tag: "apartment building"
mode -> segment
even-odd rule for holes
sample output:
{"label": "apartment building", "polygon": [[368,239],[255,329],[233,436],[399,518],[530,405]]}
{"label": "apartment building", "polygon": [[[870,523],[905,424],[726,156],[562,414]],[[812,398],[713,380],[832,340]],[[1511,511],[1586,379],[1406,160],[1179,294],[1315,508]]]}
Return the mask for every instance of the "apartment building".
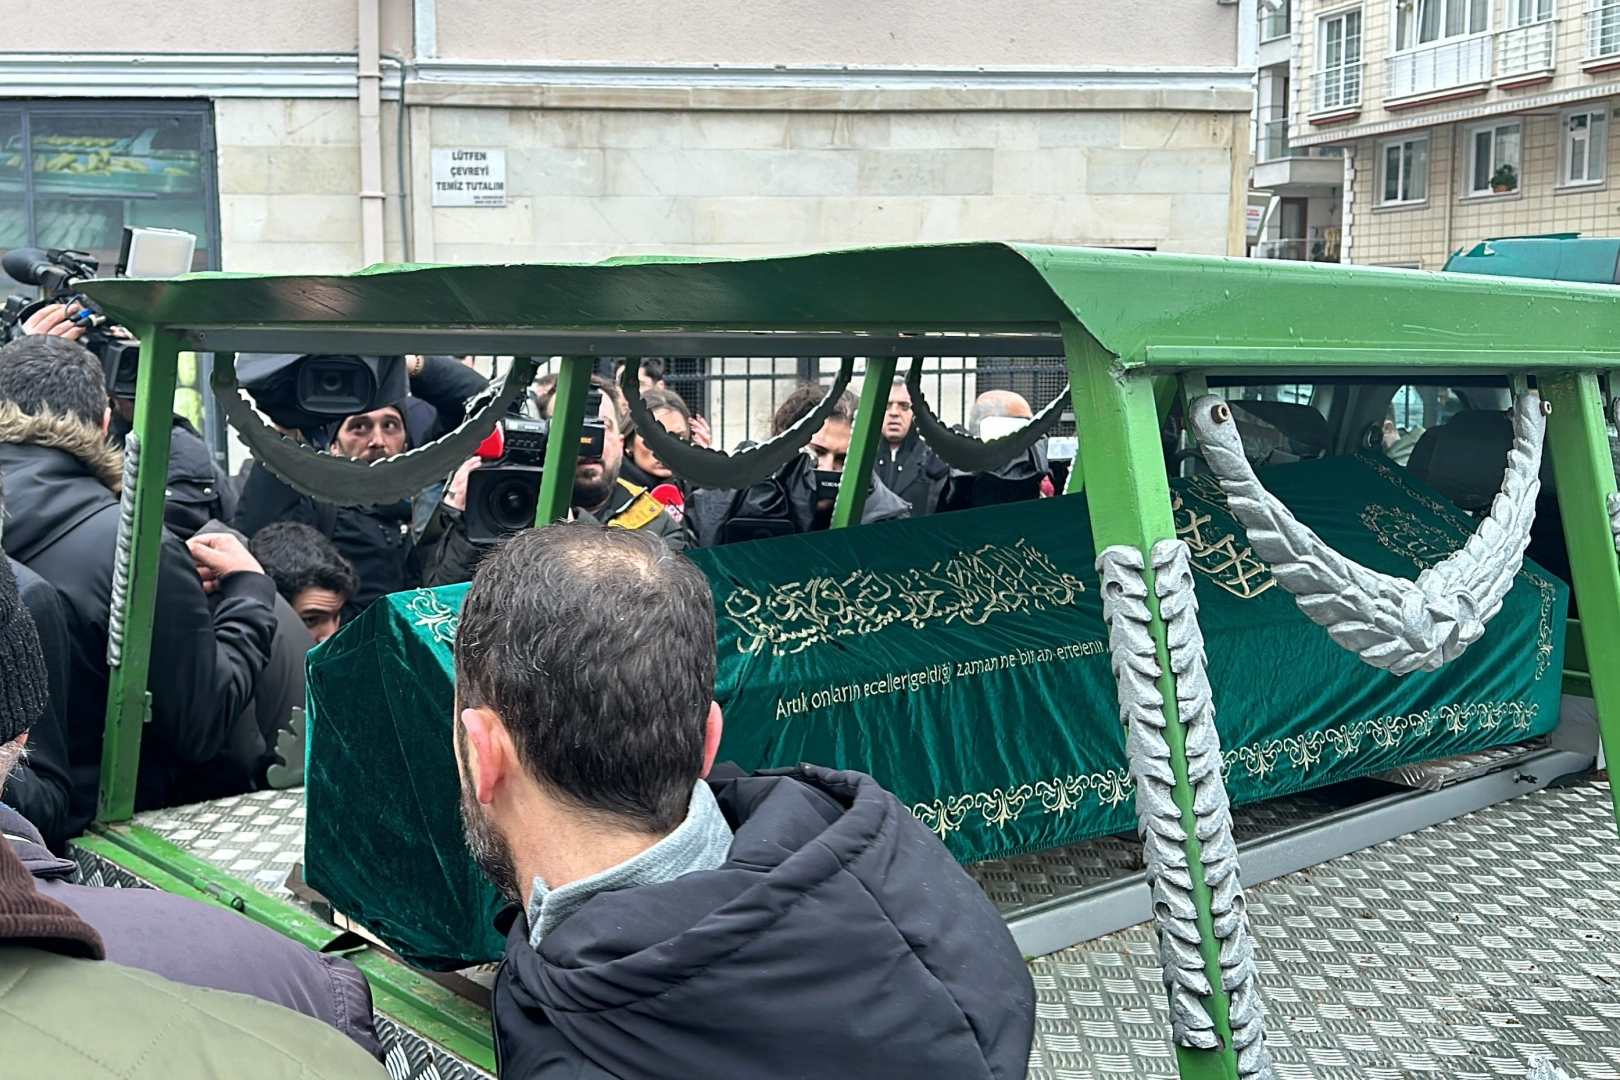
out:
{"label": "apartment building", "polygon": [[[1329,149],[1342,155],[1341,196],[1337,209],[1341,260],[1362,264],[1438,269],[1453,250],[1491,236],[1552,232],[1613,233],[1620,225],[1608,178],[1619,165],[1608,131],[1620,91],[1620,0],[1289,0],[1286,72],[1273,65],[1263,99],[1288,101],[1286,135],[1291,162]],[[1288,80],[1281,100],[1274,95],[1280,79]]]}

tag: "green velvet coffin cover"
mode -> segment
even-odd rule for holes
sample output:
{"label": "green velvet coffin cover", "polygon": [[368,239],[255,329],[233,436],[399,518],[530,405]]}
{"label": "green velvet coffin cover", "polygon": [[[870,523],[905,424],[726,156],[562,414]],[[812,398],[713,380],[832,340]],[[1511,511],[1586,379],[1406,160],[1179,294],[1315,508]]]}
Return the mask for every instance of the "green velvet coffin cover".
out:
{"label": "green velvet coffin cover", "polygon": [[[719,639],[719,687],[726,727],[721,756],[748,769],[811,762],[872,772],[966,863],[1134,829],[1134,806],[1107,649],[1085,499],[1068,497],[694,552],[715,593]],[[1368,667],[1309,622],[1251,552],[1211,477],[1173,480],[1176,524],[1192,552],[1231,797],[1241,804],[1547,732],[1557,719],[1567,590],[1529,562],[1483,638],[1441,671],[1399,677]],[[462,846],[451,738],[453,633],[465,586],[389,596],[311,655],[307,863],[312,884],[409,958],[431,966],[493,959],[502,947],[488,922],[498,903]],[[1342,457],[1260,470],[1265,484],[1333,547],[1377,570],[1409,578],[1463,544],[1474,523],[1380,457]]]}

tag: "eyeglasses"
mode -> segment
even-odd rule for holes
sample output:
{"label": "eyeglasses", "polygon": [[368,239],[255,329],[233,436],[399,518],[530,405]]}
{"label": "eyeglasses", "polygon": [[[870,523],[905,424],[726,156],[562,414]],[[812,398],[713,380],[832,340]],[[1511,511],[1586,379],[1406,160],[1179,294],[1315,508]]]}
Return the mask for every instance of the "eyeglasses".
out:
{"label": "eyeglasses", "polygon": [[898,411],[903,413],[912,411],[912,406],[910,402],[891,401],[887,403],[887,411]]}

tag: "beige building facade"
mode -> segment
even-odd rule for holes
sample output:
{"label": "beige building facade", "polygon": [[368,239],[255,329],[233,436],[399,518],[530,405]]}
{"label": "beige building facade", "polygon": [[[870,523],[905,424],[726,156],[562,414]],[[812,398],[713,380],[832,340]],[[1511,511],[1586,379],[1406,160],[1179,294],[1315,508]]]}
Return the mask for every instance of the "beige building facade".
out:
{"label": "beige building facade", "polygon": [[1620,223],[1609,179],[1620,164],[1610,131],[1620,99],[1620,0],[1366,0],[1360,3],[1290,0],[1287,139],[1296,156],[1331,147],[1342,155],[1341,258],[1356,263],[1439,270],[1452,252],[1490,237],[1553,232],[1612,234]]}
{"label": "beige building facade", "polygon": [[[299,0],[277,5],[223,2],[203,17],[181,0],[133,0],[81,9],[79,38],[118,43],[119,53],[0,51],[0,145],[20,149],[10,175],[0,154],[0,249],[27,244],[108,250],[122,224],[167,222],[205,234],[197,265],[236,271],[340,272],[378,261],[467,262],[594,259],[655,253],[748,256],[867,244],[993,239],[1241,254],[1253,71],[1240,62],[1242,28],[1253,24],[1252,1],[1180,0],[1149,6],[1105,0],[1076,11],[1039,0],[740,5],[713,0],[494,3],[490,0]],[[434,151],[480,150],[505,164],[501,205],[436,206]],[[8,14],[7,47],[59,40],[60,20],[36,6]]]}

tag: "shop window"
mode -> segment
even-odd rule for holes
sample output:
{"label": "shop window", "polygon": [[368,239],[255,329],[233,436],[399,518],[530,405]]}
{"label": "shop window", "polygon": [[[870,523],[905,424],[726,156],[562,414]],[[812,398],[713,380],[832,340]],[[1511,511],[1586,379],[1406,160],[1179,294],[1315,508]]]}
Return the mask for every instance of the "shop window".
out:
{"label": "shop window", "polygon": [[[0,252],[22,246],[83,250],[100,260],[102,277],[112,274],[125,226],[152,226],[182,229],[198,236],[193,269],[218,268],[215,219],[215,177],[211,113],[206,104],[172,103],[146,105],[97,102],[92,106],[81,103],[49,103],[0,106]],[[0,292],[28,291],[0,275]]]}

